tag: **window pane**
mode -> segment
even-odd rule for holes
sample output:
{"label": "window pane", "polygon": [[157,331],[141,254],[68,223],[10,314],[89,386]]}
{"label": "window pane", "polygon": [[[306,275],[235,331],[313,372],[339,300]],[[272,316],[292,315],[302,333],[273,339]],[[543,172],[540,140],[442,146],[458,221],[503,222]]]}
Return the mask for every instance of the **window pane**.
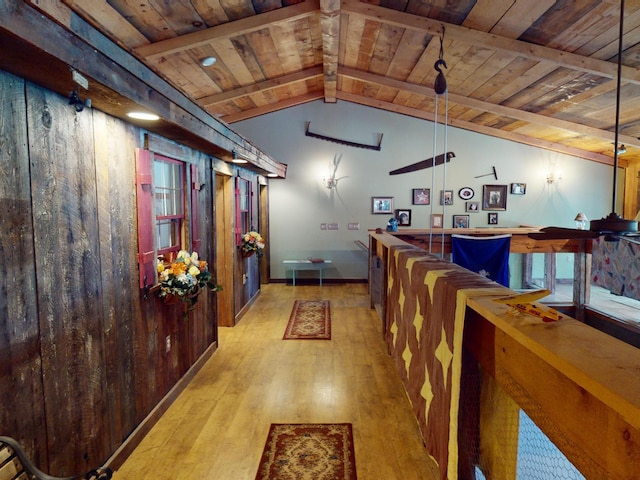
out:
{"label": "window pane", "polygon": [[157,160],[154,163],[155,202],[156,204],[156,216],[168,216],[183,215],[183,198],[181,169],[181,165],[176,163]]}
{"label": "window pane", "polygon": [[184,172],[184,163],[173,161],[156,156],[154,163],[154,188],[157,244],[158,254],[165,254],[171,251],[177,252],[181,247],[184,234],[185,207]]}
{"label": "window pane", "polygon": [[180,222],[176,220],[159,220],[157,223],[157,234],[158,250],[164,250],[179,246],[179,238],[180,240],[179,230]]}

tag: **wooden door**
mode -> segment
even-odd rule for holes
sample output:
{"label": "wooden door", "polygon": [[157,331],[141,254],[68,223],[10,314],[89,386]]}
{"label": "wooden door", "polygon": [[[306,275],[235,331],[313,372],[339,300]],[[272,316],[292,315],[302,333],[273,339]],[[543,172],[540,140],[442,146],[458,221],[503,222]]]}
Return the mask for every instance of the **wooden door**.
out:
{"label": "wooden door", "polygon": [[217,293],[218,305],[218,325],[227,327],[235,325],[234,316],[233,293],[234,289],[233,262],[234,257],[232,220],[233,216],[233,177],[216,173],[215,178],[216,188],[214,209],[215,227],[216,272],[219,284],[223,285],[223,290]]}

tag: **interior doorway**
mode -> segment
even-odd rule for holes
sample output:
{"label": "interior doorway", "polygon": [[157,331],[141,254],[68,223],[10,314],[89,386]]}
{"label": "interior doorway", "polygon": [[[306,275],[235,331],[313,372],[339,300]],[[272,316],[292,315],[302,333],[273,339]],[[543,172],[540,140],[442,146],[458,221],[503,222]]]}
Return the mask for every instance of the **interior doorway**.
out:
{"label": "interior doorway", "polygon": [[218,325],[230,327],[235,325],[233,298],[233,261],[234,257],[233,240],[233,201],[233,178],[227,175],[215,173],[215,196],[214,207],[215,228],[214,241],[217,282],[222,285],[223,290],[217,293],[218,309]]}

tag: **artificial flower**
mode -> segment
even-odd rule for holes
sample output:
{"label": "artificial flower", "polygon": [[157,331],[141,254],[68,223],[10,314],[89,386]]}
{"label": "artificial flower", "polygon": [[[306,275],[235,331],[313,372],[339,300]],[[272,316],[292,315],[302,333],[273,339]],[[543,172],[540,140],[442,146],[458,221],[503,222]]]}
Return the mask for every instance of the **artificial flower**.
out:
{"label": "artificial flower", "polygon": [[166,266],[163,261],[159,261],[157,266],[160,282],[160,288],[157,294],[159,298],[166,298],[171,296],[176,297],[183,302],[188,305],[188,310],[193,309],[202,290],[207,288],[213,291],[218,291],[223,290],[221,286],[216,284],[211,273],[207,269],[207,261],[199,260],[197,252],[190,253],[184,250],[180,250],[176,256],[176,259]]}

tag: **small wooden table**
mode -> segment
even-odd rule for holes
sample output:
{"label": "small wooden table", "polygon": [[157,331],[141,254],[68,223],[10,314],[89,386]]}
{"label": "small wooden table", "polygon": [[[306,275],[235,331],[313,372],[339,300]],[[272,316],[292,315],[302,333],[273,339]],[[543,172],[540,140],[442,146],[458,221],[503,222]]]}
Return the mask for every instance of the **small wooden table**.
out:
{"label": "small wooden table", "polygon": [[320,259],[312,261],[313,260],[283,260],[283,263],[287,269],[288,268],[292,270],[292,274],[293,286],[297,285],[296,284],[296,271],[301,270],[319,270],[319,283],[322,287],[323,274],[323,270],[331,266],[332,260],[320,260]]}

